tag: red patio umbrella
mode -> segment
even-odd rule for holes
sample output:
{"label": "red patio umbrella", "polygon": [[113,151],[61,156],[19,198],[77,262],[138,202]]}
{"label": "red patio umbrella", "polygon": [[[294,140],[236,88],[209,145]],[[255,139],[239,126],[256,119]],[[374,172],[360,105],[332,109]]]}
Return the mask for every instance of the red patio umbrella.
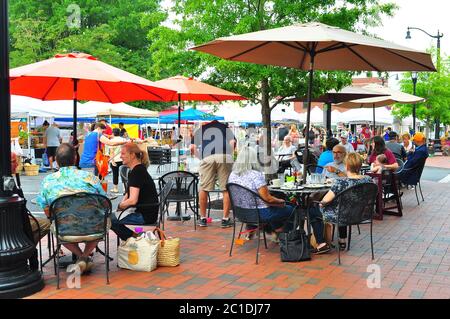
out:
{"label": "red patio umbrella", "polygon": [[76,139],[77,105],[77,100],[87,100],[114,103],[127,102],[139,100],[158,101],[171,101],[176,96],[174,91],[164,88],[148,80],[117,68],[100,61],[91,55],[83,53],[72,53],[68,54],[58,54],[53,58],[16,68],[10,70],[11,94],[22,95],[44,100],[61,100],[74,99],[74,139]]}

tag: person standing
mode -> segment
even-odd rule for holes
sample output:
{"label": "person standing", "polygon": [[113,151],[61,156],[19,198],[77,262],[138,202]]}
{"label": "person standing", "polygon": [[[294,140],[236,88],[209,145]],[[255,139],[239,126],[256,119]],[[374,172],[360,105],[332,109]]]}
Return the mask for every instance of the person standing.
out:
{"label": "person standing", "polygon": [[362,141],[366,141],[364,140],[369,139],[372,137],[372,133],[370,129],[366,124],[362,124],[362,127],[360,136]]}
{"label": "person standing", "polygon": [[[126,129],[124,128],[124,124],[125,123],[121,122],[119,124],[118,123],[120,132],[119,136],[126,139],[128,138],[128,134]],[[114,136],[114,132],[113,130],[113,134]]]}
{"label": "person standing", "polygon": [[106,119],[101,119],[99,122],[103,124],[105,127],[104,132],[103,130],[103,135],[104,135],[108,138],[112,138],[113,136],[112,128],[108,125],[108,123]]}
{"label": "person standing", "polygon": [[221,226],[223,228],[231,227],[233,224],[229,217],[231,204],[228,192],[226,190],[226,185],[233,166],[233,149],[232,145],[235,140],[233,133],[226,125],[215,120],[198,128],[194,134],[194,140],[197,151],[197,155],[201,160],[199,170],[200,180],[199,195],[200,219],[198,223],[200,227],[207,227],[206,211],[208,195],[208,192],[214,191],[217,179],[219,187],[223,194],[223,216]]}
{"label": "person standing", "polygon": [[54,123],[50,126],[48,122],[44,122],[44,127],[46,127],[46,129],[44,133],[44,143],[49,161],[50,169],[54,170],[53,165],[54,159],[55,161],[56,152],[57,148],[58,148],[62,141],[62,139],[59,128],[57,127],[56,123]]}
{"label": "person standing", "polygon": [[340,145],[341,145],[345,148],[346,152],[346,153],[350,153],[355,152],[353,145],[348,142],[348,132],[344,130],[340,133],[340,138],[341,140]]}
{"label": "person standing", "polygon": [[[123,163],[121,157],[121,146],[110,146],[106,145],[105,149],[105,153],[109,156],[110,166],[113,173],[113,188],[110,192],[118,193],[119,171],[120,167]],[[121,130],[118,128],[114,128],[113,133],[114,137],[109,141],[114,142],[126,142],[126,139],[120,136]]]}
{"label": "person standing", "polygon": [[296,125],[292,123],[291,128],[289,132],[289,135],[291,139],[292,143],[294,146],[298,146],[300,137],[300,135]]}

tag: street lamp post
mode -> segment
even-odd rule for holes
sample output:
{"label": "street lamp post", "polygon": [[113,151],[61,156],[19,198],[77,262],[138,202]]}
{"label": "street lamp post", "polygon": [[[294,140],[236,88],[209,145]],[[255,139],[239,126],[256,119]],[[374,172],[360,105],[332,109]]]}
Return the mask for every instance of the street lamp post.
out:
{"label": "street lamp post", "polygon": [[0,298],[21,298],[35,293],[43,288],[44,284],[41,273],[34,265],[29,264],[36,251],[35,244],[25,232],[26,228],[30,233],[29,220],[24,209],[25,199],[13,195],[14,181],[11,176],[10,121],[11,108],[10,101],[9,58],[8,5],[7,0],[0,0],[0,137],[0,219]]}
{"label": "street lamp post", "polygon": [[[412,72],[411,74],[413,85],[413,95],[416,95],[416,86],[418,77],[418,73],[416,72]],[[416,130],[416,103],[414,103],[413,106],[413,110],[412,114],[413,120],[413,134],[415,134]]]}
{"label": "street lamp post", "polygon": [[[418,30],[424,33],[430,37],[436,39],[437,39],[437,68],[438,74],[440,71],[440,40],[444,35],[445,34],[439,32],[439,30],[438,29],[437,35],[432,35],[422,29],[414,27],[407,27],[407,30],[406,39],[411,39],[411,34],[410,30]],[[435,138],[435,139],[439,139],[440,131],[440,123],[439,119],[436,119]]]}

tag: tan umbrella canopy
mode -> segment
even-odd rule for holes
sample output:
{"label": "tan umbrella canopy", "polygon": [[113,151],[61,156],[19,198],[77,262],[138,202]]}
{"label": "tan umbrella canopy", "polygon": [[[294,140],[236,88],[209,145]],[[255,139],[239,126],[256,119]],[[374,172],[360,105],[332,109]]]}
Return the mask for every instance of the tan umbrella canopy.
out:
{"label": "tan umbrella canopy", "polygon": [[[389,42],[316,22],[297,24],[285,27],[220,38],[191,49],[215,55],[228,60],[295,68],[303,70],[309,70],[309,79],[307,101],[308,110],[306,130],[309,130],[313,80],[314,70],[347,70],[361,71],[365,70],[380,71],[436,71],[431,58],[430,54],[418,51]],[[306,148],[305,165],[308,158],[308,148]],[[304,183],[306,180],[306,166],[304,172]],[[308,146],[308,134],[304,143]]]}
{"label": "tan umbrella canopy", "polygon": [[373,108],[373,125],[375,130],[375,108],[390,105],[397,103],[417,103],[422,102],[426,99],[417,96],[402,92],[403,91],[394,90],[387,87],[376,84],[370,84],[362,87],[364,89],[386,95],[384,96],[375,97],[353,100],[337,104],[336,106],[344,108]]}

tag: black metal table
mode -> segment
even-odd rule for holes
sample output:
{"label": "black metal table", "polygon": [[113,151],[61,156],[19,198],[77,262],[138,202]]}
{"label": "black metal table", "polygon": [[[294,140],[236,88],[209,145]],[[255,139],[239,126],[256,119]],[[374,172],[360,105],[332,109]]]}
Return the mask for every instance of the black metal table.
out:
{"label": "black metal table", "polygon": [[[311,230],[309,214],[310,204],[310,197],[315,194],[326,193],[331,187],[331,185],[324,185],[326,186],[314,188],[316,187],[300,186],[296,188],[292,189],[284,188],[275,188],[269,185],[269,191],[274,193],[279,192],[277,193],[282,193],[288,195],[293,195],[295,196],[300,207],[304,209],[306,214],[307,228],[308,242],[310,242],[311,234]],[[295,225],[299,225],[300,216],[297,214],[295,217]]]}

